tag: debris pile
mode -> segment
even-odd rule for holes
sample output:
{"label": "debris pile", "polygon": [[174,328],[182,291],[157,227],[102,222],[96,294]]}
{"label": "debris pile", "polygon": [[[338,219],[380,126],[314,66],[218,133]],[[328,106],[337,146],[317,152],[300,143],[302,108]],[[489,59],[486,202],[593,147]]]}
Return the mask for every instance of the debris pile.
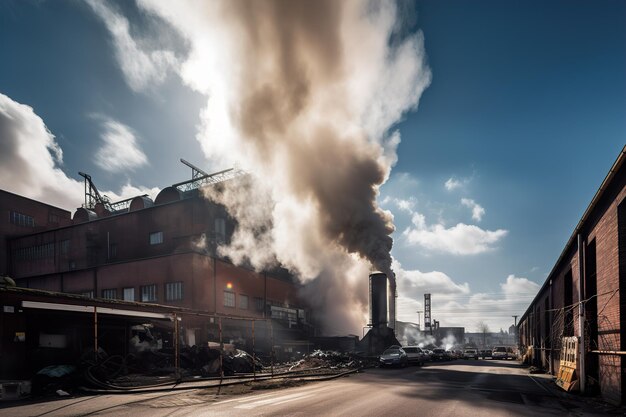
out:
{"label": "debris pile", "polygon": [[365,367],[372,365],[370,359],[359,357],[353,354],[334,351],[328,351],[316,350],[297,361],[284,364],[289,367],[288,371],[301,371],[317,369],[355,369]]}

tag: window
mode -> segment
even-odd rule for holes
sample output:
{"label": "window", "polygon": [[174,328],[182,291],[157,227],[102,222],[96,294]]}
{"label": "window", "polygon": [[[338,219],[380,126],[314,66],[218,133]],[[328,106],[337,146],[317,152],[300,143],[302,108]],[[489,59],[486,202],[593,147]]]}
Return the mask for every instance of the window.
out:
{"label": "window", "polygon": [[10,222],[16,225],[20,226],[29,227],[33,227],[35,226],[34,219],[33,217],[20,213],[14,211],[10,211]]}
{"label": "window", "polygon": [[248,308],[248,296],[246,295],[241,295],[240,293],[239,300],[239,308],[242,309],[247,310]]}
{"label": "window", "polygon": [[49,213],[48,220],[49,223],[53,223],[54,224],[59,223],[59,217],[58,215],[53,213]]}
{"label": "window", "polygon": [[150,233],[149,240],[150,238],[150,245],[154,245],[163,243],[163,234],[160,230],[159,232],[156,232]]}
{"label": "window", "polygon": [[259,311],[263,311],[264,309],[264,302],[263,298],[257,297],[255,297],[255,302],[256,310]]}
{"label": "window", "polygon": [[60,251],[62,255],[67,255],[69,251],[70,241],[69,239],[65,239],[67,240],[62,240],[60,243]]}
{"label": "window", "polygon": [[222,218],[216,218],[215,221],[215,238],[217,243],[224,243],[225,241],[225,220]]}
{"label": "window", "polygon": [[156,286],[156,284],[151,284],[153,285],[141,286],[141,301],[144,302],[153,302],[157,301]]}
{"label": "window", "polygon": [[135,288],[133,287],[129,288],[124,288],[123,291],[123,300],[126,301],[135,301]]}
{"label": "window", "polygon": [[116,289],[103,289],[102,292],[102,298],[107,299],[115,299],[117,298]]}
{"label": "window", "polygon": [[228,307],[232,307],[234,308],[236,306],[235,301],[235,293],[228,291],[224,291],[224,306]]}
{"label": "window", "polygon": [[166,300],[169,301],[183,300],[183,282],[175,282],[173,283],[165,283],[166,295]]}
{"label": "window", "polygon": [[94,293],[91,289],[91,291],[84,291],[79,293],[80,295],[91,298],[94,298]]}

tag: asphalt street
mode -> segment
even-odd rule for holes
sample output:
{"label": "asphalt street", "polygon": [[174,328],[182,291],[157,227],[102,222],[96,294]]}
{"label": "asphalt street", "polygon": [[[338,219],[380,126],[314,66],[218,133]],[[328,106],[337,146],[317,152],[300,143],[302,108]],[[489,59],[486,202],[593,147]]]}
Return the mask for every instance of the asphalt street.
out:
{"label": "asphalt street", "polygon": [[134,394],[89,396],[14,406],[0,409],[0,415],[13,416],[130,416],[134,417],[185,416],[415,416],[529,416],[602,415],[583,410],[555,395],[540,376],[531,375],[514,361],[457,360],[450,362],[434,363],[421,367],[413,366],[400,369],[369,369],[364,372],[329,381],[311,383],[289,388],[253,391],[238,395],[219,393],[214,390],[198,389],[186,391]]}

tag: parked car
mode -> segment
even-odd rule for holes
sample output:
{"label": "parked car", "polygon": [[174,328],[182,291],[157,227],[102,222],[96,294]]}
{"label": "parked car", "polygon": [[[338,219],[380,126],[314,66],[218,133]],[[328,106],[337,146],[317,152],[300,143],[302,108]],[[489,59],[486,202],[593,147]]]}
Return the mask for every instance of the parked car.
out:
{"label": "parked car", "polygon": [[442,361],[449,360],[449,357],[445,350],[441,348],[436,348],[432,350],[432,354],[431,356],[433,361]]}
{"label": "parked car", "polygon": [[506,347],[504,346],[495,346],[492,352],[492,358],[495,359],[508,359],[509,355]]}
{"label": "parked car", "polygon": [[382,353],[379,359],[381,367],[388,366],[397,366],[404,367],[408,365],[408,357],[406,352],[402,348],[398,346],[394,346],[387,349]]}
{"label": "parked car", "polygon": [[414,364],[423,365],[425,361],[425,355],[421,348],[416,346],[407,346],[402,348],[407,355],[409,364]]}
{"label": "parked car", "polygon": [[468,349],[465,349],[464,354],[464,359],[474,359],[478,360],[478,351],[475,349],[470,349],[472,348]]}
{"label": "parked car", "polygon": [[487,350],[482,351],[482,357],[485,359],[490,358],[494,359],[493,358],[492,350],[487,349]]}

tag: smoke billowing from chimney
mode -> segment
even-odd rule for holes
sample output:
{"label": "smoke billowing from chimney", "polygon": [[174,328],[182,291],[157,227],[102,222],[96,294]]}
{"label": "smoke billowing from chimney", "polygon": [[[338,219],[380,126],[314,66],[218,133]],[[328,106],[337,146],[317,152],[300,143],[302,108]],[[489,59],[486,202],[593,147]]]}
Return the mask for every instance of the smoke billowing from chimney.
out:
{"label": "smoke billowing from chimney", "polygon": [[258,270],[280,262],[308,283],[305,293],[312,305],[327,313],[328,332],[358,332],[367,315],[368,272],[373,268],[391,275],[392,214],[377,207],[378,188],[385,182],[395,161],[400,134],[392,129],[405,112],[415,108],[424,89],[430,84],[430,70],[426,67],[422,33],[406,34],[394,3],[359,1],[231,1],[202,3],[203,11],[195,4],[141,1],[142,7],[165,18],[188,39],[191,52],[181,68],[181,77],[189,86],[207,95],[207,105],[202,114],[198,137],[208,158],[222,167],[232,163],[253,174],[222,189],[206,189],[207,196],[224,204],[240,226],[230,244],[219,249],[237,262],[249,261]]}

